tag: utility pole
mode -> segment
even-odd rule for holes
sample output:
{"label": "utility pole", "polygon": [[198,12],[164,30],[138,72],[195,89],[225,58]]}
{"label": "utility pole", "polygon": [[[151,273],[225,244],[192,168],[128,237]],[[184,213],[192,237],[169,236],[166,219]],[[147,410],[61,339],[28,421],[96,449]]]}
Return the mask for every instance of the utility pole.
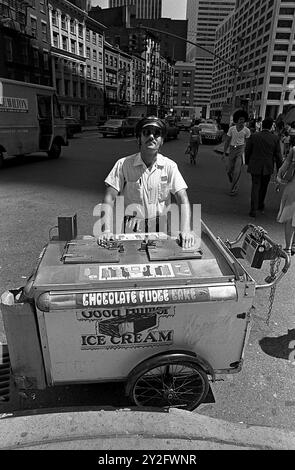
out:
{"label": "utility pole", "polygon": [[236,102],[237,86],[239,74],[239,67],[241,50],[242,42],[242,38],[238,36],[237,40],[237,44],[236,57],[234,68],[234,77],[232,94],[231,107],[231,118],[232,118],[236,106]]}

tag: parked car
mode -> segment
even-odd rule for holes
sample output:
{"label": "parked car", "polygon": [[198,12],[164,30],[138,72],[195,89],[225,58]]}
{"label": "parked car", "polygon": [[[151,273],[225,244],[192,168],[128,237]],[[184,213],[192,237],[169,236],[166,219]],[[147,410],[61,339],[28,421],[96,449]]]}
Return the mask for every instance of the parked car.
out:
{"label": "parked car", "polygon": [[207,141],[214,143],[219,143],[222,141],[222,137],[224,133],[222,129],[216,124],[208,123],[200,123],[198,127],[199,127],[201,138],[202,136],[202,142],[204,143]]}
{"label": "parked car", "polygon": [[193,120],[190,118],[183,118],[179,121],[177,122],[177,126],[179,129],[180,130],[190,130]]}
{"label": "parked car", "polygon": [[142,119],[142,117],[136,116],[128,116],[130,117],[126,118],[128,128],[132,128],[133,131],[132,134],[134,137],[136,133],[136,126],[138,122]]}
{"label": "parked car", "polygon": [[134,131],[134,125],[130,123],[128,125],[128,123],[127,119],[108,119],[102,126],[98,126],[98,130],[105,138],[107,135],[111,135],[120,137],[124,137],[128,135],[133,135]]}
{"label": "parked car", "polygon": [[165,121],[167,129],[165,140],[166,141],[170,139],[177,139],[179,132],[179,127],[178,127],[176,122],[175,119],[169,119],[169,118],[165,120]]}
{"label": "parked car", "polygon": [[70,138],[74,136],[74,134],[83,132],[82,131],[82,127],[80,123],[76,118],[72,117],[65,117],[64,119],[66,126],[67,137]]}

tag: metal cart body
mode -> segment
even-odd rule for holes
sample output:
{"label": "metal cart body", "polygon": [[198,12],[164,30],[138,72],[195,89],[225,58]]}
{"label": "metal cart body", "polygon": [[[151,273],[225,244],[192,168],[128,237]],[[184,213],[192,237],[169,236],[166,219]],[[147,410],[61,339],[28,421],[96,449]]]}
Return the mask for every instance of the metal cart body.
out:
{"label": "metal cart body", "polygon": [[166,239],[160,234],[150,234],[118,235],[116,246],[112,248],[98,247],[95,239],[89,236],[79,237],[69,242],[51,240],[41,253],[36,268],[23,290],[22,302],[6,305],[2,302],[3,318],[7,337],[13,375],[20,388],[43,388],[53,385],[127,380],[132,370],[151,358],[177,354],[192,359],[202,370],[214,380],[216,373],[235,373],[241,370],[245,348],[249,334],[251,320],[250,313],[255,293],[256,283],[223,242],[215,237],[203,222],[200,250],[182,250],[174,239]]}

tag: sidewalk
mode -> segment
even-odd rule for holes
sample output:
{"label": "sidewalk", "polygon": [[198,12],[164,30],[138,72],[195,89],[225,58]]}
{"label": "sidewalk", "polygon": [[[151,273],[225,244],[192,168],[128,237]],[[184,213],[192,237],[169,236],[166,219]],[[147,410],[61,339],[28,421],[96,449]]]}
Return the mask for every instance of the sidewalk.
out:
{"label": "sidewalk", "polygon": [[0,450],[24,449],[29,450],[158,450],[289,450],[295,450],[295,433],[268,427],[259,427],[233,423],[215,419],[199,414],[176,409],[172,409],[169,413],[150,411],[137,411],[122,409],[124,410],[62,412],[16,417],[10,417],[0,414]]}

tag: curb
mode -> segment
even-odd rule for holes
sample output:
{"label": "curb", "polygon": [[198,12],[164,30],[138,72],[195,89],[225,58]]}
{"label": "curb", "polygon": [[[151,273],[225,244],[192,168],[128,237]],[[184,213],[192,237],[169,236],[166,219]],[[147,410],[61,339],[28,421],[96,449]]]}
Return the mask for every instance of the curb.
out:
{"label": "curb", "polygon": [[9,417],[9,415],[0,415],[0,449],[5,450],[21,449],[42,450],[92,450],[96,449],[105,450],[141,450],[145,449],[162,450],[170,449],[197,450],[295,450],[295,433],[273,428],[242,425],[214,419],[198,414],[172,408],[168,413],[124,410],[100,411],[64,412],[17,417]]}

